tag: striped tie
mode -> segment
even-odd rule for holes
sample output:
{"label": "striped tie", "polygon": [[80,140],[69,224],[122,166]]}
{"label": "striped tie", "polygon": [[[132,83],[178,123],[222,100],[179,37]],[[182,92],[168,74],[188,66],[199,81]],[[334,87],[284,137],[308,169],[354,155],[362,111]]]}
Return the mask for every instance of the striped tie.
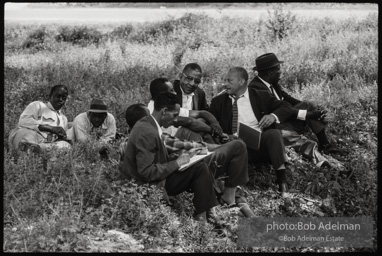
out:
{"label": "striped tie", "polygon": [[237,129],[238,121],[238,109],[237,102],[239,98],[243,96],[244,95],[242,95],[238,97],[232,96],[234,99],[234,101],[232,107],[232,134],[236,133]]}

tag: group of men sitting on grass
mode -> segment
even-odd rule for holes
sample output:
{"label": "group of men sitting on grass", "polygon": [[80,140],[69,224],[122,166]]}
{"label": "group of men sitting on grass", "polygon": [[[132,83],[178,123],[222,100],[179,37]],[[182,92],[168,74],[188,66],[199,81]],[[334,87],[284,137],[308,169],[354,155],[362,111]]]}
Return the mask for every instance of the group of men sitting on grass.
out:
{"label": "group of men sitting on grass", "polygon": [[[154,184],[163,189],[166,200],[185,191],[193,193],[194,217],[198,220],[207,220],[208,216],[214,213],[214,207],[218,205],[237,206],[241,198],[237,193],[237,188],[248,183],[248,163],[268,162],[276,172],[276,181],[280,195],[285,198],[289,196],[286,179],[287,159],[284,146],[290,146],[318,166],[330,166],[321,152],[328,154],[342,154],[344,151],[329,143],[326,133],[326,112],[315,103],[297,100],[285,92],[279,84],[281,72],[280,66],[281,62],[272,52],[257,57],[256,64],[257,75],[250,83],[247,71],[241,67],[230,68],[224,77],[223,93],[218,94],[208,105],[205,93],[199,86],[202,81],[202,69],[197,63],[190,63],[185,66],[178,79],[171,83],[167,78],[156,78],[150,84],[151,101],[147,105],[140,103],[129,106],[125,114],[130,133],[119,145],[120,157],[119,169],[122,179],[133,179],[139,184]],[[52,88],[49,103],[32,102],[22,114],[17,128],[11,131],[9,142],[15,149],[25,150],[29,148],[42,152],[53,145],[66,148],[72,143],[94,139],[106,142],[114,141],[116,137],[116,124],[113,115],[107,112],[107,106],[102,100],[94,99],[88,111],[80,114],[75,118],[70,129],[65,130],[67,123],[66,117],[60,111],[66,100],[68,93],[66,86],[59,85]],[[239,122],[262,132],[258,150],[248,147],[246,143],[238,137],[238,126]],[[192,156],[213,152],[202,160],[186,168],[179,168],[190,162]],[[303,133],[307,125],[317,137],[318,143],[305,137]],[[224,187],[217,186],[217,178],[224,180]]]}

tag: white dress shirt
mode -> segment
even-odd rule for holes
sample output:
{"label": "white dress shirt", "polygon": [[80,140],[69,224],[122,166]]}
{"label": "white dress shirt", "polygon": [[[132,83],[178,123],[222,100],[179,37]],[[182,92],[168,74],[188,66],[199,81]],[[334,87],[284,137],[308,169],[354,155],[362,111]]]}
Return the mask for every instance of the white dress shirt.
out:
{"label": "white dress shirt", "polygon": [[189,110],[192,110],[193,103],[193,99],[194,93],[189,94],[185,94],[181,87],[180,88],[180,89],[182,93],[182,107]]}
{"label": "white dress shirt", "polygon": [[[256,117],[253,111],[251,103],[249,97],[248,88],[247,88],[244,94],[237,100],[238,112],[238,122],[244,123],[245,124],[261,132],[261,128],[259,126],[259,121]],[[278,118],[275,114],[271,113],[276,119],[276,123],[280,123]],[[234,103],[234,99],[231,95],[230,97],[232,101],[232,105]],[[233,135],[237,136],[237,132]]]}

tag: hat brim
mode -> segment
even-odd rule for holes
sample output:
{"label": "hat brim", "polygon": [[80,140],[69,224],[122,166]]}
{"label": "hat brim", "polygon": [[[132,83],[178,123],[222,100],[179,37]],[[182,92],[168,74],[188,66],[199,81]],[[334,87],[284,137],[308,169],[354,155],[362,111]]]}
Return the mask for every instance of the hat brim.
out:
{"label": "hat brim", "polygon": [[99,110],[95,109],[92,109],[88,110],[88,112],[99,113],[107,113],[107,110]]}
{"label": "hat brim", "polygon": [[264,69],[258,69],[256,66],[254,67],[253,68],[254,71],[259,71],[268,69],[273,67],[279,64],[284,63],[284,61],[278,61],[280,62],[276,63],[275,64]]}

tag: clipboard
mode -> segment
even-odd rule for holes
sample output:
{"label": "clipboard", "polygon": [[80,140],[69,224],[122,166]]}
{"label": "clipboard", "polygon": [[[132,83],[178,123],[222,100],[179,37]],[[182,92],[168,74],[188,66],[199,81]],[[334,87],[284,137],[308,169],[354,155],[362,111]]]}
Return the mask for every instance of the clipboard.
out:
{"label": "clipboard", "polygon": [[181,171],[191,166],[200,161],[206,157],[214,153],[215,152],[207,152],[207,154],[199,155],[194,155],[191,159],[190,157],[190,162],[186,163],[188,164],[181,165],[179,169],[177,170],[180,171]]}
{"label": "clipboard", "polygon": [[238,137],[240,138],[244,141],[248,148],[254,149],[255,150],[259,150],[260,147],[261,135],[262,132],[249,126],[239,122],[238,127]]}

